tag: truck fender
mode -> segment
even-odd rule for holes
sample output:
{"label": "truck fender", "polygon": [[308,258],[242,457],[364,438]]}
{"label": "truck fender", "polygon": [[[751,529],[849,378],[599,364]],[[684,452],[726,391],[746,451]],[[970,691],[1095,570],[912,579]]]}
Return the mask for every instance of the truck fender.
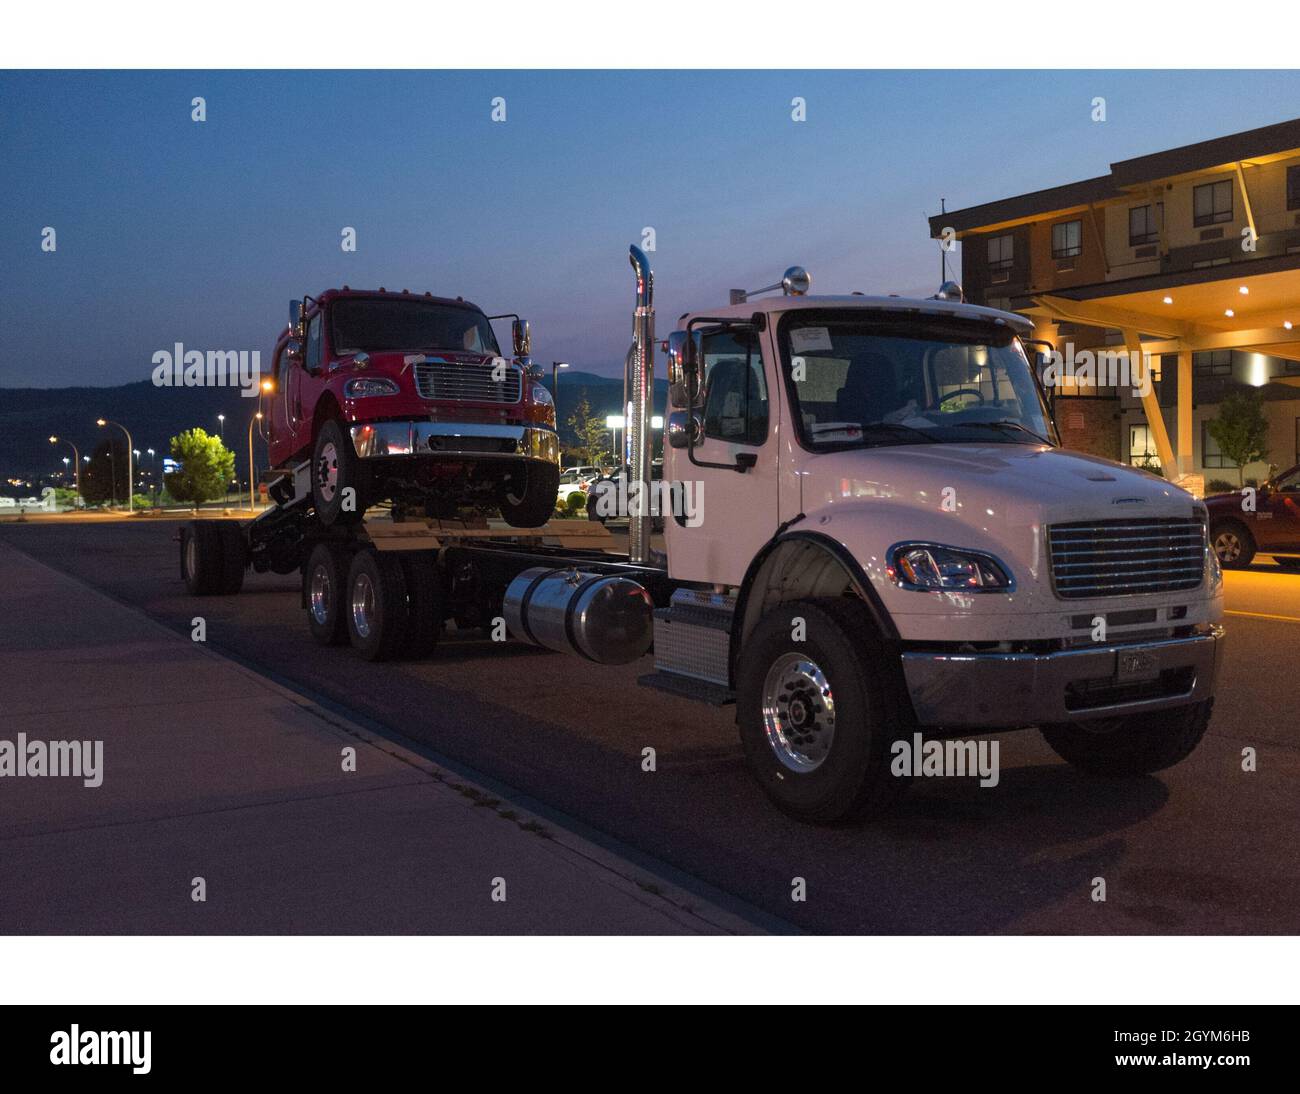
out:
{"label": "truck fender", "polygon": [[729,654],[731,679],[734,685],[739,654],[743,644],[766,612],[786,601],[823,596],[837,596],[849,588],[862,600],[880,637],[891,644],[900,637],[895,625],[859,563],[845,547],[828,536],[814,531],[796,530],[777,533],[751,561],[740,589],[733,618]]}

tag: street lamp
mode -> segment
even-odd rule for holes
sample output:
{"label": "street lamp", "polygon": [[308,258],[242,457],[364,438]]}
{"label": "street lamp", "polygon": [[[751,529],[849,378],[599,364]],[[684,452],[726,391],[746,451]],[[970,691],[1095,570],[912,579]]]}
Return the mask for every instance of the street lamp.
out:
{"label": "street lamp", "polygon": [[[96,423],[102,428],[110,425],[121,429],[127,438],[128,466],[128,474],[127,479],[128,491],[128,513],[133,512],[133,485],[134,463],[132,454],[134,450],[133,441],[129,432],[124,426],[114,421],[101,418]],[[109,455],[112,464],[112,450],[110,444]],[[115,465],[114,467],[114,495],[115,493]]]}
{"label": "street lamp", "polygon": [[218,419],[221,437],[224,442],[224,426],[225,414],[217,414]]}
{"label": "street lamp", "polygon": [[156,508],[158,502],[158,481],[156,475],[156,453],[153,448],[149,448],[145,451],[150,458],[150,482],[152,500]]}
{"label": "street lamp", "polygon": [[[75,444],[69,440],[64,439],[64,443],[68,443],[73,450],[74,454],[75,480],[75,488],[76,492],[80,497],[80,470],[81,458]],[[58,443],[60,439],[58,436],[51,435],[48,440],[52,444]]]}
{"label": "street lamp", "polygon": [[250,510],[255,509],[255,473],[253,439],[253,428],[255,423],[263,418],[263,413],[259,410],[249,419],[248,435],[249,471],[250,477],[249,484]]}
{"label": "street lamp", "polygon": [[558,370],[564,368],[570,367],[569,363],[552,361],[553,377],[552,394],[557,405],[557,413],[558,411]]}

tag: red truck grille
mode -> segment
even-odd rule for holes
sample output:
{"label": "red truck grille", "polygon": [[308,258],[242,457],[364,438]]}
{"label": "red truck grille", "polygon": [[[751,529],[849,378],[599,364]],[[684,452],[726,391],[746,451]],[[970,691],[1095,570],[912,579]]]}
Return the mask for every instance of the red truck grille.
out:
{"label": "red truck grille", "polygon": [[1057,595],[1064,599],[1101,597],[1192,589],[1201,583],[1205,561],[1206,528],[1200,519],[1129,519],[1052,525],[1048,530],[1052,575]]}
{"label": "red truck grille", "polygon": [[522,396],[522,371],[518,366],[510,365],[506,368],[503,380],[493,378],[494,367],[490,362],[482,364],[458,362],[424,363],[414,364],[414,374],[418,393],[423,398],[429,400],[507,404],[518,403]]}

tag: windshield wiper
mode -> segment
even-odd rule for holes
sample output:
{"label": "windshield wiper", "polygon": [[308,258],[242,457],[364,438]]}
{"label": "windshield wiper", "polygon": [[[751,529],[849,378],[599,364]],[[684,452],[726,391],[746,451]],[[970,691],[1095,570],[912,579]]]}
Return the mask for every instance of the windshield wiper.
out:
{"label": "windshield wiper", "polygon": [[970,428],[982,428],[1003,430],[1008,426],[1028,435],[1037,441],[1050,447],[1052,442],[1018,421],[1009,419],[986,422],[966,422],[958,423],[959,427]]}

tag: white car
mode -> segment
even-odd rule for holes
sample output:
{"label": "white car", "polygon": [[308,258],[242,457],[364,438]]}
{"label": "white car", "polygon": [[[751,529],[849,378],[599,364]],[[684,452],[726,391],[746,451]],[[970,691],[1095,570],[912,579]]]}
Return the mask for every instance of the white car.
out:
{"label": "white car", "polygon": [[598,467],[585,465],[564,469],[561,474],[559,488],[557,494],[557,507],[564,507],[570,495],[576,492],[585,493],[592,482],[601,474]]}

